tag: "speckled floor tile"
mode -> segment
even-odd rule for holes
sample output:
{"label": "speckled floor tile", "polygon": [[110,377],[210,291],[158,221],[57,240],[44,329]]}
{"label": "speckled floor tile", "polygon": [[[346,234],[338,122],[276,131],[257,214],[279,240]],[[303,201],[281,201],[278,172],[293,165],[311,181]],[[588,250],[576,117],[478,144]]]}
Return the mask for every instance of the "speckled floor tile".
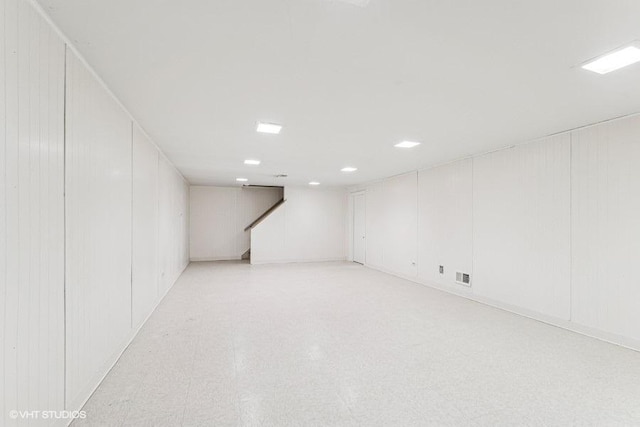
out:
{"label": "speckled floor tile", "polygon": [[74,426],[508,426],[621,426],[640,425],[640,353],[602,342],[349,263],[326,263],[252,266],[241,262],[192,263],[85,406],[88,418],[74,422]]}

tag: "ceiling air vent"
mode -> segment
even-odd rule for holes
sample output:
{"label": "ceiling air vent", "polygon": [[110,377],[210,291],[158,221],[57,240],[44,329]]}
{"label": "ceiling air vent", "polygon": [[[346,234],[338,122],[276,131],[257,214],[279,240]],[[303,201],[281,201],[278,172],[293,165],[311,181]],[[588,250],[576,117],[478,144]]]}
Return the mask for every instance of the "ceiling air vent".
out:
{"label": "ceiling air vent", "polygon": [[470,275],[466,273],[456,272],[456,282],[463,285],[467,286],[471,286],[470,281]]}
{"label": "ceiling air vent", "polygon": [[288,176],[288,174],[277,174],[273,176],[276,178],[287,178]]}

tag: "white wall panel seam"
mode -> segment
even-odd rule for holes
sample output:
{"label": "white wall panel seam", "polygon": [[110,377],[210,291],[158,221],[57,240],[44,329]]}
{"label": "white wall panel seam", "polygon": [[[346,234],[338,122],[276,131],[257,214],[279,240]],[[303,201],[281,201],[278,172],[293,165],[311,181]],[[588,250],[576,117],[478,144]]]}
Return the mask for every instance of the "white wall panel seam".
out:
{"label": "white wall panel seam", "polygon": [[130,326],[133,330],[134,322],[134,307],[133,273],[134,267],[133,263],[134,251],[133,235],[134,223],[134,175],[133,177],[134,169],[134,152],[133,139],[134,125],[131,121],[130,128],[130,139],[131,143],[130,150],[131,177],[130,190],[130,199],[131,197],[130,206],[130,219],[131,223],[130,236],[131,265],[130,272]]}
{"label": "white wall panel seam", "polygon": [[66,194],[67,172],[67,161],[66,157],[67,143],[67,62],[68,48],[65,42],[64,49],[63,97],[63,151],[62,155],[63,167],[63,241],[64,248],[63,263],[64,278],[63,283],[63,317],[64,321],[63,340],[63,348],[64,372],[63,379],[64,383],[63,392],[63,407],[67,408],[67,398],[66,394],[67,384],[67,313],[67,271],[66,267],[67,261],[67,199]]}
{"label": "white wall panel seam", "polygon": [[416,195],[416,225],[415,242],[415,256],[413,262],[415,269],[416,276],[419,276],[420,272],[419,266],[420,248],[419,242],[420,228],[420,202],[419,179],[419,172],[416,171],[415,175]]}
{"label": "white wall panel seam", "polygon": [[471,248],[471,272],[470,270],[471,278],[471,287],[473,292],[474,277],[475,271],[475,249],[474,228],[474,201],[475,195],[473,182],[475,181],[475,160],[473,157],[470,161],[471,169],[471,198],[470,202],[471,218],[471,234],[470,238]]}
{"label": "white wall panel seam", "polygon": [[573,301],[574,303],[573,292],[573,235],[574,231],[573,210],[574,197],[573,186],[573,140],[574,132],[569,132],[569,198],[569,264],[569,321],[573,321]]}
{"label": "white wall panel seam", "polygon": [[2,202],[0,209],[0,242],[1,246],[0,261],[0,293],[3,297],[0,303],[0,318],[2,322],[0,329],[0,371],[2,382],[0,386],[2,397],[0,401],[0,420],[4,420],[9,409],[6,402],[7,398],[6,388],[8,384],[5,352],[8,346],[7,333],[8,318],[7,314],[8,294],[8,283],[9,275],[7,270],[8,262],[8,192],[7,155],[9,142],[8,137],[6,116],[8,100],[7,91],[7,73],[6,42],[7,22],[6,1],[0,1],[0,21],[2,25],[0,29],[0,93],[1,97],[0,114],[0,138],[2,138],[2,145],[0,155],[0,166],[2,170],[1,180]]}
{"label": "white wall panel seam", "polygon": [[[161,242],[160,238],[161,234],[161,229],[160,212],[161,206],[160,191],[158,188],[158,195],[156,203],[157,204],[158,218],[156,226],[158,239],[158,246]],[[161,252],[159,248],[156,255],[157,259],[158,272],[157,289],[157,293],[159,299],[161,294],[162,296],[161,287],[162,275],[160,270]],[[158,187],[160,187],[160,163],[161,159],[159,155],[156,163],[157,167]]]}

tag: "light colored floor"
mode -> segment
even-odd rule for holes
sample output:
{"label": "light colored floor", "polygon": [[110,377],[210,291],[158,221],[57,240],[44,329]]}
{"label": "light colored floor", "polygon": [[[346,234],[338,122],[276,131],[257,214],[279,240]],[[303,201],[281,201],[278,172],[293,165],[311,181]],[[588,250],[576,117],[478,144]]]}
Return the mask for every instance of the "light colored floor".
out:
{"label": "light colored floor", "polygon": [[333,263],[254,266],[240,263],[192,263],[86,405],[87,419],[73,425],[135,426],[503,426],[640,425],[640,353],[609,344],[441,292],[350,263]]}

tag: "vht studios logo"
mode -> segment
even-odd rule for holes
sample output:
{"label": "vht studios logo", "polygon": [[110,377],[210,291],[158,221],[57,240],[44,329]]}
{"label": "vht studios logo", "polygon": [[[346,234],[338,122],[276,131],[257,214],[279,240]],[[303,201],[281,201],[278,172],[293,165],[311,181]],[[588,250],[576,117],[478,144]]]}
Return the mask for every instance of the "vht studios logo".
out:
{"label": "vht studios logo", "polygon": [[25,411],[12,410],[8,412],[11,419],[82,419],[86,418],[86,411],[41,411],[39,410]]}

